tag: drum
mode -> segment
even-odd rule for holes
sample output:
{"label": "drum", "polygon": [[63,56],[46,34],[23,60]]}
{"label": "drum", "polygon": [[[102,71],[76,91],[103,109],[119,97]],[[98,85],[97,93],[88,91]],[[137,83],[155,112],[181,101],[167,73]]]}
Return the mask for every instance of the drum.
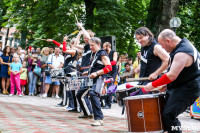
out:
{"label": "drum", "polygon": [[127,114],[128,130],[130,132],[154,132],[163,133],[164,130],[163,125],[162,119],[162,115],[164,104],[164,95],[160,93],[156,94],[151,94],[135,96],[126,97],[124,100],[125,100],[126,110]]}
{"label": "drum", "polygon": [[[124,100],[123,99],[128,96],[130,96],[130,93],[134,92],[138,90],[138,88],[132,88],[126,89],[126,83],[120,85],[119,86],[118,84],[116,94],[116,98],[118,102],[119,106],[124,106]],[[133,85],[137,85],[139,83],[137,82],[129,82],[129,84]]]}
{"label": "drum", "polygon": [[87,87],[92,87],[93,85],[93,79],[91,79],[88,77],[80,77],[72,76],[69,81],[69,89],[72,90],[81,89],[79,88],[84,86]]}
{"label": "drum", "polygon": [[65,77],[64,71],[61,67],[60,69],[51,69],[50,74],[51,72],[51,78],[52,82],[53,82],[64,79]]}

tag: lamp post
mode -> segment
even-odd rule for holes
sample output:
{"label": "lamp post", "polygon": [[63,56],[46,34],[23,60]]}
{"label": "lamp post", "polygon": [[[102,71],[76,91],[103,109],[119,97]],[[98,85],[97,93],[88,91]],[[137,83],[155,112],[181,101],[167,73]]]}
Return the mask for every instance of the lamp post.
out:
{"label": "lamp post", "polygon": [[179,26],[180,28],[181,22],[181,20],[177,17],[175,17],[171,19],[169,25],[170,23],[170,26],[173,30],[176,34],[176,30]]}

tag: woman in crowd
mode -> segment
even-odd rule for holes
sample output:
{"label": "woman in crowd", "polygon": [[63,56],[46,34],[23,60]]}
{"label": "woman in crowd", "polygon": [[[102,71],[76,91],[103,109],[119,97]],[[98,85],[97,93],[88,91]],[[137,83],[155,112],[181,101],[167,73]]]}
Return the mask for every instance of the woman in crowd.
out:
{"label": "woman in crowd", "polygon": [[28,72],[29,82],[29,95],[34,95],[34,92],[36,87],[36,83],[38,76],[33,73],[33,71],[36,65],[39,67],[41,66],[40,64],[40,60],[38,58],[37,52],[34,50],[33,49],[31,57],[28,58],[28,70],[29,74]]}
{"label": "woman in crowd", "polygon": [[10,75],[8,75],[8,65],[9,67],[12,61],[13,56],[11,55],[10,48],[11,47],[7,46],[3,49],[3,53],[0,58],[1,68],[2,85],[3,90],[3,94],[9,94],[8,92],[8,88],[10,84]]}
{"label": "woman in crowd", "polygon": [[41,58],[41,65],[42,71],[41,69],[42,78],[42,82],[43,80],[41,87],[41,94],[43,94],[45,90],[45,82],[44,82],[46,77],[45,74],[45,69],[47,69],[47,62],[46,64],[49,54],[49,48],[48,47],[44,47],[41,52],[42,57]]}

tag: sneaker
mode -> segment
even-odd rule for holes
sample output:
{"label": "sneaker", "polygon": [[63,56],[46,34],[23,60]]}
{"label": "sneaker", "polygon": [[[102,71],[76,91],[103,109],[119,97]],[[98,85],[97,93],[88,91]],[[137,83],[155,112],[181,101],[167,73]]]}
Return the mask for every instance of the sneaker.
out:
{"label": "sneaker", "polygon": [[31,95],[34,96],[33,92]]}
{"label": "sneaker", "polygon": [[56,96],[54,95],[50,96],[53,98]]}
{"label": "sneaker", "polygon": [[17,96],[21,97],[24,95],[20,94]]}
{"label": "sneaker", "polygon": [[46,98],[47,96],[46,92],[45,94],[43,94],[42,98]]}
{"label": "sneaker", "polygon": [[65,109],[69,111],[74,109],[76,108],[68,107]]}
{"label": "sneaker", "polygon": [[61,98],[57,95],[54,97],[57,99]]}
{"label": "sneaker", "polygon": [[60,103],[55,106],[57,107],[63,107],[67,105],[64,105]]}
{"label": "sneaker", "polygon": [[86,115],[82,114],[77,117],[79,118],[89,118],[89,119],[93,118],[93,115]]}
{"label": "sneaker", "polygon": [[31,93],[27,94],[30,96],[31,96]]}
{"label": "sneaker", "polygon": [[103,124],[103,120],[95,120],[95,122],[90,125],[93,126],[103,126],[104,122]]}
{"label": "sneaker", "polygon": [[13,96],[13,94],[9,94],[9,96]]}
{"label": "sneaker", "polygon": [[102,107],[102,109],[111,109],[111,107],[109,106],[106,106]]}

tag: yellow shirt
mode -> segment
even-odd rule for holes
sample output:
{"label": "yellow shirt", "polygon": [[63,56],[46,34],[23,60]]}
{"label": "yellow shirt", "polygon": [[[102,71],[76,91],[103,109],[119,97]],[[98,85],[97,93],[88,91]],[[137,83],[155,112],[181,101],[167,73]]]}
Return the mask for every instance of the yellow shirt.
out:
{"label": "yellow shirt", "polygon": [[[139,63],[138,59],[136,59],[133,64],[133,70],[137,68],[138,66],[139,68]],[[135,78],[139,78],[139,73],[137,74],[135,74]]]}
{"label": "yellow shirt", "polygon": [[23,68],[21,69],[25,71],[20,74],[20,79],[25,80],[27,79],[27,68]]}

